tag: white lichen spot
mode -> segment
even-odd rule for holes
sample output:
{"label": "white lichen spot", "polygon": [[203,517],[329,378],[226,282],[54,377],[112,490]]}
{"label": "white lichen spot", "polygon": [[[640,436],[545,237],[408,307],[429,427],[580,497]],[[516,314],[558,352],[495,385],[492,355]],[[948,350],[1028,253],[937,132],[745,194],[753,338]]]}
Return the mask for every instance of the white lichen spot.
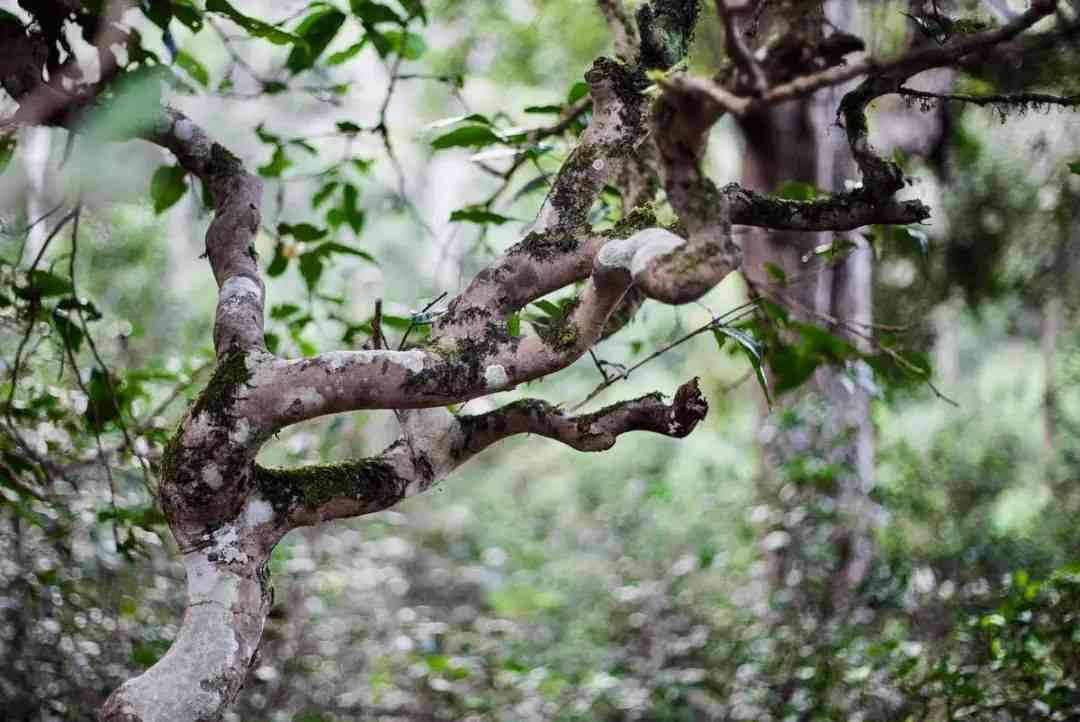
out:
{"label": "white lichen spot", "polygon": [[204,483],[212,489],[216,490],[221,488],[224,480],[221,473],[216,464],[212,463],[208,463],[202,470],[202,479]]}
{"label": "white lichen spot", "polygon": [[215,602],[227,606],[233,604],[237,597],[237,578],[233,575],[222,572],[208,559],[211,552],[217,557],[221,555],[219,547],[186,554],[184,562],[187,573],[187,583],[190,602]]}
{"label": "white lichen spot", "polygon": [[422,351],[412,350],[395,354],[394,359],[409,372],[414,373],[418,373],[422,371],[424,367],[425,354]]}
{"label": "white lichen spot", "polygon": [[181,119],[175,123],[173,133],[176,138],[183,142],[189,142],[194,138],[195,132],[195,127],[193,123],[186,119]]}
{"label": "white lichen spot", "polygon": [[261,290],[259,286],[252,278],[242,275],[227,278],[222,287],[220,293],[222,300],[229,300],[242,295],[253,295],[257,298],[261,298]]}
{"label": "white lichen spot", "polygon": [[355,366],[372,363],[376,360],[375,352],[369,351],[332,351],[324,353],[320,356],[321,362],[324,369],[330,372],[345,370]]}
{"label": "white lichen spot", "polygon": [[485,373],[485,383],[488,388],[499,388],[505,386],[509,381],[509,377],[505,368],[499,364],[486,366]]}
{"label": "white lichen spot", "polygon": [[631,261],[630,272],[635,278],[643,271],[653,259],[667,254],[686,243],[684,239],[669,231],[659,228],[653,228],[640,231],[630,237],[640,244]]}
{"label": "white lichen spot", "polygon": [[667,253],[685,243],[684,239],[662,228],[650,228],[637,232],[625,239],[618,239],[610,241],[603,246],[597,256],[596,263],[609,268],[621,268],[636,276],[653,258]]}
{"label": "white lichen spot", "polygon": [[230,443],[239,446],[245,445],[251,437],[251,426],[249,422],[246,418],[240,418],[237,422],[234,428],[230,431],[229,436]]}
{"label": "white lichen spot", "polygon": [[592,164],[593,169],[597,171],[601,171],[605,168],[605,163],[603,159],[596,159]]}
{"label": "white lichen spot", "polygon": [[245,506],[243,519],[245,527],[252,528],[257,527],[270,521],[274,518],[274,510],[270,503],[258,496],[253,496]]}

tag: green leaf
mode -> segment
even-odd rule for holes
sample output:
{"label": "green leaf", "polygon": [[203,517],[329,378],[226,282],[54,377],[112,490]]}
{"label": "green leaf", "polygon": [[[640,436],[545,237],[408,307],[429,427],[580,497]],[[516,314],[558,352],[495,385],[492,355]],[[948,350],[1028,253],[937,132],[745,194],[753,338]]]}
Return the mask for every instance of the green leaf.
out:
{"label": "green leaf", "polygon": [[203,23],[203,12],[190,0],[171,0],[172,16],[194,33],[198,32],[202,29]]}
{"label": "green leaf", "polygon": [[280,236],[291,236],[300,241],[307,242],[316,241],[325,237],[330,232],[326,229],[322,229],[308,223],[291,224],[285,223],[278,223],[277,231]]}
{"label": "green leaf", "polygon": [[186,172],[181,166],[161,166],[154,174],[151,180],[151,193],[155,214],[160,214],[175,204],[183,196],[187,189],[185,180]]}
{"label": "green leaf", "polygon": [[567,104],[572,105],[590,92],[588,86],[585,82],[579,81],[572,85],[567,97]]}
{"label": "green leaf", "polygon": [[431,145],[436,149],[444,149],[454,147],[481,147],[500,142],[499,136],[488,127],[477,125],[470,125],[458,128],[433,140]]}
{"label": "green leaf", "polygon": [[313,291],[317,284],[322,274],[324,267],[324,256],[316,250],[302,254],[299,258],[299,269],[309,292]]}
{"label": "green leaf", "polygon": [[375,258],[367,252],[356,248],[335,242],[328,242],[320,245],[318,251],[325,255],[333,253],[356,256],[373,263],[377,263]]}
{"label": "green leaf", "polygon": [[407,60],[418,60],[426,51],[427,47],[423,37],[417,34],[405,31],[387,31],[382,34],[389,41],[392,51]]}
{"label": "green leaf", "polygon": [[81,346],[84,334],[79,324],[73,321],[68,315],[54,310],[51,314],[51,320],[52,324],[59,334],[65,345],[74,352],[78,352]]}
{"label": "green leaf", "polygon": [[0,137],[0,175],[4,172],[12,159],[16,148],[16,139],[12,136]]}
{"label": "green leaf", "polygon": [[316,192],[312,198],[312,207],[317,209],[321,205],[329,198],[340,185],[340,181],[331,181],[326,183]]}
{"label": "green leaf", "polygon": [[512,313],[507,320],[507,331],[510,337],[516,338],[520,336],[521,330],[521,319],[519,313]]}
{"label": "green leaf", "polygon": [[28,285],[18,290],[18,295],[23,298],[39,298],[69,294],[74,290],[71,281],[50,271],[36,269],[29,274]]}
{"label": "green leaf", "polygon": [[763,263],[764,270],[771,280],[778,284],[785,284],[787,279],[786,273],[782,268],[775,264],[770,262]]}
{"label": "green leaf", "polygon": [[271,262],[267,268],[267,272],[268,276],[275,277],[279,276],[286,270],[289,258],[284,255],[284,244],[278,242],[275,246],[274,256]]}
{"label": "green leaf", "polygon": [[293,164],[285,152],[283,146],[276,145],[271,160],[267,163],[257,168],[258,174],[265,177],[280,177],[283,171]]}
{"label": "green leaf", "polygon": [[818,190],[813,185],[806,183],[792,181],[788,181],[780,185],[775,194],[780,198],[789,200],[806,201],[814,200],[818,195]]}
{"label": "green leaf", "polygon": [[365,220],[365,214],[358,206],[358,192],[355,186],[351,184],[345,184],[342,195],[342,202],[339,208],[342,220],[348,224],[354,233],[358,234],[362,231]]}
{"label": "green leaf", "polygon": [[563,112],[564,106],[558,105],[543,105],[539,106],[529,106],[524,108],[522,112],[529,114],[552,114],[557,115]]}
{"label": "green leaf", "polygon": [[211,12],[223,15],[242,27],[252,36],[265,39],[272,43],[279,45],[302,42],[300,38],[292,34],[263,21],[245,15],[237,10],[226,0],[207,0],[206,7],[207,12]]}
{"label": "green leaf", "polygon": [[409,18],[417,17],[420,18],[423,23],[427,23],[427,18],[423,0],[399,0],[399,1],[409,14]]}
{"label": "green leaf", "polygon": [[367,42],[367,37],[364,38],[343,50],[332,54],[327,57],[326,66],[336,66],[344,63],[358,55],[363,49]]}
{"label": "green leaf", "polygon": [[450,215],[450,222],[468,222],[482,225],[487,224],[501,225],[507,222],[514,221],[515,219],[488,211],[479,206],[467,206],[467,207],[454,211]]}
{"label": "green leaf", "polygon": [[275,320],[284,320],[301,311],[300,306],[291,303],[275,304],[271,309],[271,318]]}
{"label": "green leaf", "polygon": [[209,73],[204,65],[191,55],[182,50],[178,50],[174,58],[175,64],[182,68],[186,73],[203,86],[208,87],[210,78]]}
{"label": "green leaf", "polygon": [[349,121],[341,121],[336,124],[336,126],[339,132],[350,134],[354,134],[359,133],[363,130],[362,127]]}
{"label": "green leaf", "polygon": [[296,34],[304,40],[304,44],[295,44],[286,61],[286,65],[291,72],[295,74],[313,66],[337,34],[345,20],[345,14],[330,6],[320,6],[307,15],[296,30]]}
{"label": "green leaf", "polygon": [[1069,162],[1068,166],[1070,173],[1075,174],[1080,174],[1080,161]]}
{"label": "green leaf", "polygon": [[373,25],[386,22],[404,25],[406,20],[401,17],[391,8],[383,4],[369,0],[351,0],[350,7],[353,14],[358,17],[365,26]]}
{"label": "green leaf", "polygon": [[466,122],[490,126],[495,125],[486,116],[476,113],[471,114],[452,116],[437,120],[426,125],[424,129],[429,131],[434,130],[439,130],[459,123]]}
{"label": "green leaf", "polygon": [[532,304],[542,309],[545,313],[547,315],[551,317],[557,318],[561,316],[562,310],[558,305],[550,301],[543,299],[536,301]]}
{"label": "green leaf", "polygon": [[144,66],[125,72],[110,83],[107,91],[108,101],[95,105],[86,113],[82,131],[92,144],[128,140],[153,127],[159,118],[161,109],[162,82],[172,79],[171,70],[162,66]]}
{"label": "green leaf", "polygon": [[762,350],[759,344],[750,336],[741,330],[728,326],[721,325],[714,327],[713,332],[718,344],[722,346],[722,337],[726,336],[736,341],[740,349],[749,360],[753,368],[755,375],[765,397],[767,404],[772,405],[772,400],[769,388],[769,384],[762,360]]}
{"label": "green leaf", "polygon": [[[831,243],[816,246],[811,253],[821,258],[829,264],[834,264],[845,258],[853,250],[858,246],[847,238],[837,238]],[[810,259],[810,253],[803,257],[804,263]]]}

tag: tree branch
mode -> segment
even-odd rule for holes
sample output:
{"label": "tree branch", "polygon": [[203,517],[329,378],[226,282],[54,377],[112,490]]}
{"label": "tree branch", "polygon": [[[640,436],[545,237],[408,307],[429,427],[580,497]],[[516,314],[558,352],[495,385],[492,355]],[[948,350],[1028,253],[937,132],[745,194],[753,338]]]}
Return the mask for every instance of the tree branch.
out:
{"label": "tree branch", "polygon": [[214,342],[219,359],[231,348],[246,350],[264,348],[263,334],[265,289],[260,276],[254,245],[259,226],[262,185],[260,178],[246,172],[241,161],[223,146],[211,140],[203,130],[179,111],[166,107],[153,129],[144,134],[144,138],[171,151],[183,168],[204,182],[211,193],[215,213],[206,235],[206,250],[219,290],[214,330]]}
{"label": "tree branch", "polygon": [[637,55],[639,47],[639,40],[636,28],[629,13],[621,0],[597,0],[597,3],[607,22],[616,56],[624,61],[629,62]]}
{"label": "tree branch", "polygon": [[443,409],[408,412],[404,436],[377,456],[331,465],[308,466],[296,469],[257,469],[257,495],[273,507],[282,534],[292,528],[382,511],[415,494],[422,493],[463,463],[498,441],[519,434],[535,434],[556,440],[580,451],[595,452],[609,449],[620,435],[633,431],[647,431],[675,438],[687,436],[706,415],[708,407],[698,388],[697,378],[680,386],[672,403],[665,403],[659,392],[619,403],[589,414],[571,416],[545,402],[531,399],[521,400],[482,415],[454,417]]}
{"label": "tree branch", "polygon": [[1058,96],[1040,93],[1029,93],[976,95],[956,94],[941,94],[918,90],[902,86],[895,92],[904,97],[918,99],[926,101],[948,101],[968,103],[981,106],[993,105],[998,106],[1031,106],[1038,107],[1055,105],[1065,107],[1075,107],[1080,106],[1080,93],[1068,96]]}
{"label": "tree branch", "polygon": [[924,70],[955,64],[966,56],[981,52],[1010,40],[1054,12],[1056,0],[1033,0],[1031,7],[1008,23],[997,28],[966,36],[958,37],[944,46],[919,49],[888,60],[869,57],[851,64],[834,66],[816,73],[800,76],[788,82],[773,87],[759,97],[740,96],[712,81],[683,74],[671,77],[664,81],[665,86],[696,94],[711,105],[714,112],[721,113],[726,112],[740,117],[762,108],[808,95],[825,88],[839,85],[864,76],[899,78],[898,83]]}

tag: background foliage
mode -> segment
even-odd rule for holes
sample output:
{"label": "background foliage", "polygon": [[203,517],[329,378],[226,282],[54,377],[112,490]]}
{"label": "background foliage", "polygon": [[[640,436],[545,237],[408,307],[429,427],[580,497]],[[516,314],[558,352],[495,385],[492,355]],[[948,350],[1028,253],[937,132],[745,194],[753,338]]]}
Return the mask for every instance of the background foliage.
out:
{"label": "background foliage", "polygon": [[[1030,113],[1001,125],[993,109],[956,109],[944,168],[910,167],[935,210],[934,224],[909,234],[869,228],[880,253],[875,292],[880,319],[903,330],[883,332],[915,365],[927,360],[950,406],[916,378],[880,367],[873,411],[879,440],[877,497],[884,511],[878,564],[850,613],[838,618],[801,604],[793,590],[820,586],[838,516],[821,447],[785,467],[779,506],[762,505],[757,495],[757,445],[776,433],[796,434],[827,408],[796,404],[758,424],[761,400],[744,346],[703,335],[641,368],[602,399],[671,387],[688,374],[701,373],[712,409],[706,423],[686,441],[632,437],[607,455],[586,457],[542,439],[517,439],[484,455],[440,489],[388,513],[292,535],[274,557],[277,603],[256,669],[231,719],[636,720],[1076,719],[1080,578],[1074,520],[1080,511],[1080,348],[1075,277],[1060,262],[1080,244],[1077,121],[1056,111]],[[384,299],[383,329],[394,338],[425,333],[421,310],[522,234],[581,122],[535,143],[521,129],[546,125],[581,97],[580,74],[607,43],[607,30],[593,5],[562,0],[362,2],[256,4],[144,2],[146,69],[169,72],[172,98],[259,169],[270,198],[257,250],[270,277],[270,345],[295,356],[334,346],[358,347],[370,336],[375,297]],[[198,258],[207,217],[203,191],[157,151],[131,143],[108,149],[35,131],[23,134],[0,179],[0,367],[5,373],[0,461],[0,699],[10,720],[90,720],[107,692],[165,652],[182,608],[183,576],[153,497],[160,448],[208,368],[212,281]],[[649,308],[599,350],[603,359],[627,366],[742,301],[746,292],[733,277],[697,307]],[[393,419],[377,412],[352,414],[289,431],[266,451],[267,462],[299,462],[366,454],[391,438]],[[770,361],[796,385],[820,363],[851,361],[850,351],[806,329],[785,349],[774,336]],[[602,379],[589,358],[524,392],[576,404]],[[731,128],[719,127],[709,160],[718,183],[735,177],[738,154]],[[803,560],[778,589],[766,581],[766,555],[787,545]],[[1080,77],[1067,56],[1044,82],[1050,91],[1076,86]],[[1048,303],[1060,303],[1066,321],[1048,342],[1044,319]],[[708,63],[712,16],[700,31],[693,63]],[[594,209],[597,224],[614,222],[622,209],[610,197]],[[891,16],[874,41],[887,48],[904,24]],[[743,328],[760,342],[772,328],[759,312]],[[559,311],[554,299],[527,311],[538,318]],[[1012,78],[965,80],[1007,89]]]}

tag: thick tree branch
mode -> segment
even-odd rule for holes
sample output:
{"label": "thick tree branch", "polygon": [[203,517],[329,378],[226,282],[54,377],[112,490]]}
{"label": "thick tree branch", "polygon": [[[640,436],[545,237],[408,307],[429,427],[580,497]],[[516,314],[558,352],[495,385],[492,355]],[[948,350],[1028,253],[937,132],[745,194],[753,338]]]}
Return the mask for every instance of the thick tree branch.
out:
{"label": "thick tree branch", "polygon": [[378,512],[396,505],[403,499],[422,492],[492,444],[516,434],[535,434],[554,439],[581,451],[595,452],[609,449],[620,435],[633,431],[647,431],[675,438],[686,437],[707,414],[708,407],[694,379],[679,388],[672,403],[666,403],[658,393],[619,403],[589,414],[571,416],[543,401],[525,399],[481,415],[454,417],[443,409],[408,412],[403,437],[377,456],[333,465],[311,466],[287,470],[258,468],[256,499],[273,507],[282,533],[295,527]]}

